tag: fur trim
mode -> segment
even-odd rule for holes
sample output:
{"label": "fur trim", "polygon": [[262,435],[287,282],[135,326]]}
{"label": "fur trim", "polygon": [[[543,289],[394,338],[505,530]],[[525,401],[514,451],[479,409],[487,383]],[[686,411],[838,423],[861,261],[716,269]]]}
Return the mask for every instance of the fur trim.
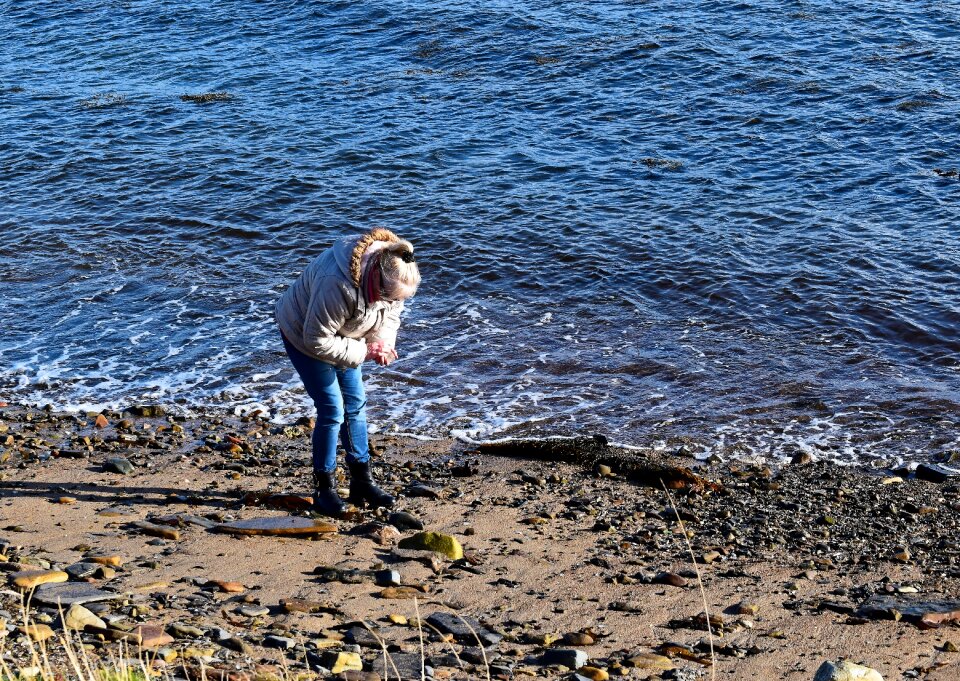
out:
{"label": "fur trim", "polygon": [[375,228],[368,233],[360,237],[351,255],[350,271],[353,282],[356,287],[360,287],[362,278],[362,258],[368,247],[373,243],[379,241],[396,243],[402,240],[391,231],[384,228]]}

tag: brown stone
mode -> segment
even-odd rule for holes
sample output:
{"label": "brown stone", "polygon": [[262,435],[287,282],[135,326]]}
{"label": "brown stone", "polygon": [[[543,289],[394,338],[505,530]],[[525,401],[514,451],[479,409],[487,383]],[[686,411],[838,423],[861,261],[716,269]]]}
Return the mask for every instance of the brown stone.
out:
{"label": "brown stone", "polygon": [[220,592],[227,593],[242,593],[247,589],[244,585],[238,582],[213,579],[208,582],[211,585],[217,588]]}
{"label": "brown stone", "polygon": [[22,634],[28,636],[33,642],[42,642],[54,636],[53,630],[47,624],[31,624],[18,627],[18,631]]}
{"label": "brown stone", "polygon": [[280,605],[286,612],[291,613],[295,612],[312,614],[319,613],[327,613],[335,615],[343,615],[339,607],[330,603],[313,601],[304,599],[294,598],[280,600]]}
{"label": "brown stone", "polygon": [[131,524],[142,533],[147,535],[175,541],[179,541],[180,537],[180,532],[176,529],[167,526],[159,525],[146,521],[137,521]]}
{"label": "brown stone", "polygon": [[33,571],[27,571],[17,572],[12,575],[13,583],[21,589],[26,590],[32,589],[42,584],[53,583],[59,583],[68,581],[69,575],[65,572],[58,570],[35,570]]}
{"label": "brown stone", "polygon": [[656,575],[654,579],[654,583],[663,584],[681,588],[685,587],[689,584],[687,579],[675,573],[667,572],[663,572]]}
{"label": "brown stone", "polygon": [[388,587],[384,589],[379,593],[379,597],[386,599],[411,599],[423,596],[423,592],[413,587],[401,586],[399,587]]}
{"label": "brown stone", "polygon": [[60,504],[67,505],[76,503],[76,498],[67,496],[57,498],[57,503]]}
{"label": "brown stone", "polygon": [[313,536],[333,533],[337,532],[337,526],[324,521],[298,517],[286,516],[248,519],[220,525],[213,529],[217,532],[238,535],[287,536]]}
{"label": "brown stone", "polygon": [[170,635],[166,633],[162,625],[153,623],[147,623],[136,626],[132,633],[135,634],[137,643],[144,648],[155,648],[170,644],[174,642],[174,638]]}
{"label": "brown stone", "polygon": [[117,555],[97,555],[95,556],[88,556],[84,558],[84,562],[91,562],[112,567],[122,567],[123,561],[121,557]]}
{"label": "brown stone", "polygon": [[109,423],[106,417],[102,414],[98,414],[94,422],[94,426],[101,429],[106,427]]}

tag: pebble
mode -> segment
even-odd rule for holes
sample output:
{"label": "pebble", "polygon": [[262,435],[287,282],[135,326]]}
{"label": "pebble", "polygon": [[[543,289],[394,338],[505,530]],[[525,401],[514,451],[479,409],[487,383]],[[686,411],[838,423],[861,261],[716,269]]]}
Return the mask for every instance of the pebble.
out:
{"label": "pebble", "polygon": [[759,611],[759,607],[757,604],[744,601],[731,607],[730,613],[735,615],[756,616]]}
{"label": "pebble", "polygon": [[133,631],[140,646],[144,648],[157,648],[168,645],[174,642],[174,638],[165,631],[162,625],[154,623],[144,623],[136,626]]}
{"label": "pebble", "polygon": [[89,626],[96,628],[103,629],[107,626],[104,621],[88,609],[79,604],[74,604],[69,608],[64,616],[64,626],[69,629],[78,630],[82,630]]}
{"label": "pebble", "polygon": [[578,646],[589,646],[594,645],[595,639],[589,634],[582,632],[571,632],[566,634],[562,638],[562,640],[565,645],[577,647]]}
{"label": "pebble", "polygon": [[92,555],[84,557],[84,562],[91,562],[112,567],[121,567],[123,564],[123,559],[118,555]]}
{"label": "pebble", "polygon": [[589,657],[586,652],[574,649],[568,649],[559,648],[555,649],[548,649],[540,656],[540,663],[545,666],[556,665],[567,667],[568,669],[577,670],[586,665]]}
{"label": "pebble", "polygon": [[683,588],[688,585],[688,580],[685,578],[675,573],[669,572],[660,572],[654,578],[654,583],[669,585],[674,587]]}
{"label": "pebble", "polygon": [[122,598],[122,594],[102,590],[85,583],[50,583],[39,586],[34,592],[33,600],[42,605],[69,607],[74,604],[85,604],[100,601],[112,600]]}
{"label": "pebble", "polygon": [[375,584],[379,586],[400,586],[401,582],[401,576],[398,570],[384,569],[386,570],[378,570],[374,572],[374,576]]}
{"label": "pebble", "polygon": [[179,541],[180,537],[180,532],[176,529],[167,526],[159,525],[146,521],[137,521],[131,524],[136,529],[145,534],[156,537],[173,541]]}
{"label": "pebble", "polygon": [[362,671],[363,667],[362,660],[359,654],[347,652],[339,652],[331,667],[332,674],[340,674],[346,671]]}
{"label": "pebble", "polygon": [[423,592],[415,588],[407,586],[399,586],[397,587],[389,587],[385,588],[379,593],[379,597],[385,599],[411,599],[423,596]]}
{"label": "pebble", "polygon": [[818,669],[814,677],[814,681],[883,681],[882,676],[875,670],[871,668],[850,662],[849,660],[841,660],[835,663],[828,661],[823,663]]}
{"label": "pebble", "polygon": [[296,641],[291,638],[274,635],[268,635],[263,639],[262,644],[264,647],[285,650],[293,649],[296,645]]}
{"label": "pebble", "polygon": [[174,623],[169,626],[169,632],[176,638],[202,638],[206,633],[203,629],[195,626],[181,623]]}
{"label": "pebble", "polygon": [[225,593],[243,593],[246,589],[244,585],[238,582],[232,581],[227,581],[215,579],[211,579],[208,584],[214,587],[219,591]]}
{"label": "pebble", "polygon": [[589,680],[590,681],[608,681],[609,677],[609,673],[605,669],[589,666],[585,666],[577,670],[577,675]]}
{"label": "pebble", "polygon": [[668,657],[654,653],[639,653],[628,658],[625,662],[626,666],[640,669],[651,670],[659,670],[664,671],[674,669],[674,665],[671,659]]}
{"label": "pebble", "polygon": [[401,531],[408,530],[420,531],[424,529],[424,525],[422,521],[412,514],[404,511],[395,511],[389,515],[388,522],[393,526]]}
{"label": "pebble", "polygon": [[435,612],[426,618],[426,622],[442,633],[450,633],[459,643],[476,644],[478,638],[483,646],[487,647],[497,645],[502,640],[502,636],[489,630],[483,626],[475,619],[465,616],[459,616],[444,612]]}
{"label": "pebble", "polygon": [[14,584],[21,589],[26,590],[33,589],[42,584],[59,583],[68,581],[69,577],[68,573],[58,570],[47,570],[43,571],[23,571],[14,573],[12,576]]}
{"label": "pebble", "polygon": [[267,606],[259,605],[243,605],[237,608],[237,612],[247,617],[254,618],[263,616],[269,614],[270,610]]}
{"label": "pebble", "polygon": [[402,549],[430,550],[444,555],[453,561],[463,558],[463,550],[458,540],[453,536],[437,532],[420,532],[412,536],[402,539],[397,546]]}
{"label": "pebble", "polygon": [[103,466],[104,471],[127,475],[134,472],[135,468],[131,462],[125,458],[121,457],[113,457],[106,460]]}
{"label": "pebble", "polygon": [[30,625],[16,627],[21,634],[28,636],[33,642],[42,642],[54,636],[54,632],[50,626],[46,624],[28,624]]}

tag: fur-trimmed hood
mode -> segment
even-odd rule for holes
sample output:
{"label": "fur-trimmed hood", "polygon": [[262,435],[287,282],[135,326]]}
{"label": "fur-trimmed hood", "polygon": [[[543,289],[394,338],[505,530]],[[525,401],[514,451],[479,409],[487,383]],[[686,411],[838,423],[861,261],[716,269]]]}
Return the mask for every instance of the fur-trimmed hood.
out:
{"label": "fur-trimmed hood", "polygon": [[364,254],[377,242],[383,242],[383,244],[398,243],[404,243],[413,251],[412,245],[389,230],[384,228],[376,228],[359,237],[349,237],[340,241],[334,246],[337,262],[342,271],[356,287],[360,288],[363,276]]}

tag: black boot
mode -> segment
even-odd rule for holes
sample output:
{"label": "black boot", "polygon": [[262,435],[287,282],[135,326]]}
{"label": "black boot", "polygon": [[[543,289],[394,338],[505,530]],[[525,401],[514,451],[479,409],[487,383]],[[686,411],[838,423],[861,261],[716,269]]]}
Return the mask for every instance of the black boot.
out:
{"label": "black boot", "polygon": [[346,511],[346,507],[338,494],[336,486],[335,471],[326,472],[320,471],[313,471],[314,488],[313,501],[313,512],[331,517],[338,518]]}
{"label": "black boot", "polygon": [[373,508],[384,507],[391,508],[395,502],[395,498],[377,486],[374,481],[371,472],[369,462],[348,462],[348,467],[351,475],[350,486],[349,502],[361,509],[367,502]]}

